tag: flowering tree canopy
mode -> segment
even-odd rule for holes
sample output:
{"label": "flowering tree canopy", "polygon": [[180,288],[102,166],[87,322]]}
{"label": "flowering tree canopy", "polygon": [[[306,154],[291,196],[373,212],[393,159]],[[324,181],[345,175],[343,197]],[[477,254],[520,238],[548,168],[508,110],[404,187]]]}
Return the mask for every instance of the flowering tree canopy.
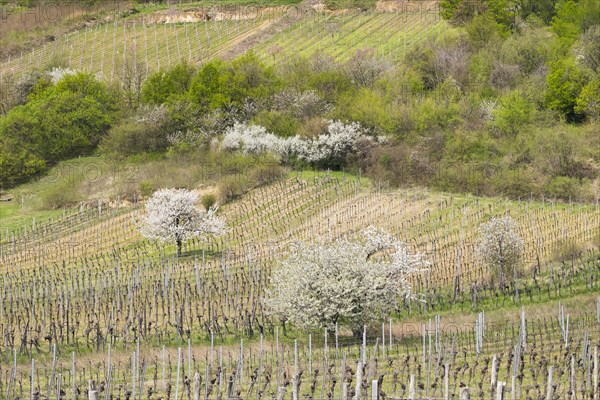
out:
{"label": "flowering tree canopy", "polygon": [[199,197],[199,192],[183,189],[162,189],[155,192],[146,204],[146,216],[142,219],[140,228],[141,232],[146,238],[159,240],[165,242],[177,242],[177,255],[181,254],[182,242],[192,237],[203,235],[220,235],[226,233],[226,225],[224,220],[216,216],[217,208],[212,208],[205,212],[196,207]]}
{"label": "flowering tree canopy", "polygon": [[358,241],[345,237],[325,243],[296,245],[289,257],[283,261],[274,271],[271,278],[271,287],[267,290],[264,302],[269,312],[301,328],[334,328],[337,323],[344,323],[350,326],[355,334],[360,334],[363,325],[386,317],[402,298],[415,299],[409,279],[410,276],[423,270],[429,265],[420,254],[411,254],[404,243],[398,241],[384,232],[371,227],[363,232]]}
{"label": "flowering tree canopy", "polygon": [[518,224],[509,216],[503,216],[505,217],[493,218],[487,223],[482,224],[479,228],[479,236],[476,246],[476,252],[480,260],[490,267],[492,278],[500,278],[502,284],[507,277],[514,276],[517,268],[521,261],[523,253],[524,243],[518,232]]}

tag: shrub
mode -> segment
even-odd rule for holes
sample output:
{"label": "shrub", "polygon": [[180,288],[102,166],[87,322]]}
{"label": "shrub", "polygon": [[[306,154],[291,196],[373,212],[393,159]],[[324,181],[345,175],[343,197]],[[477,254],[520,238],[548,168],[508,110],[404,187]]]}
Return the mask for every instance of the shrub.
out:
{"label": "shrub", "polygon": [[176,98],[185,94],[189,88],[195,69],[191,66],[185,63],[181,63],[167,70],[162,70],[151,75],[143,86],[141,95],[144,102],[155,104],[161,104],[169,102]]}
{"label": "shrub", "polygon": [[252,186],[247,178],[239,175],[234,175],[230,176],[226,176],[219,180],[217,184],[219,204],[224,205],[246,193]]}
{"label": "shrub", "polygon": [[217,201],[217,198],[215,194],[209,193],[210,194],[203,195],[201,199],[201,203],[205,209],[207,212],[210,208],[214,207]]}
{"label": "shrub", "polygon": [[584,180],[566,176],[558,176],[549,182],[545,189],[546,194],[549,196],[565,200],[585,200]]}
{"label": "shrub", "polygon": [[41,205],[42,209],[55,210],[70,207],[78,203],[82,200],[82,196],[79,194],[78,187],[78,182],[72,182],[66,181],[54,185],[40,195]]}
{"label": "shrub", "polygon": [[290,137],[295,135],[300,127],[300,123],[296,118],[284,112],[278,111],[271,111],[263,110],[256,115],[252,120],[252,123],[258,125],[265,127],[269,131],[281,137]]}
{"label": "shrub", "polygon": [[574,111],[579,114],[584,114],[590,119],[596,121],[600,121],[600,77],[591,80],[582,90],[581,93],[577,99]]}
{"label": "shrub", "polygon": [[156,189],[155,185],[153,183],[146,181],[140,183],[140,192],[143,197],[146,198],[150,197],[153,194]]}
{"label": "shrub", "polygon": [[533,110],[530,102],[526,99],[517,91],[513,91],[508,94],[500,98],[498,106],[492,113],[493,118],[492,125],[502,134],[514,137],[521,131],[523,127],[531,121]]}
{"label": "shrub", "polygon": [[79,73],[65,76],[55,86],[48,81],[38,85],[30,95],[28,103],[12,109],[0,122],[0,159],[4,163],[15,166],[4,171],[0,185],[5,186],[24,181],[31,176],[44,171],[46,167],[66,158],[87,154],[93,150],[118,116],[119,102],[114,92],[88,74]]}
{"label": "shrub", "polygon": [[374,48],[366,48],[357,51],[353,57],[345,64],[344,71],[353,83],[359,86],[371,86],[387,71],[391,68],[390,63],[384,59],[376,57]]}
{"label": "shrub", "polygon": [[546,95],[546,103],[549,108],[557,111],[569,122],[575,122],[581,119],[581,115],[575,109],[579,97],[584,85],[584,78],[581,73],[572,60],[563,60],[552,65],[550,73],[547,78],[548,88]]}
{"label": "shrub", "polygon": [[143,107],[134,117],[128,119],[113,127],[108,134],[103,140],[100,147],[102,152],[107,154],[115,158],[122,158],[142,153],[148,153],[161,152],[167,149],[170,143],[169,138],[174,128],[174,124],[171,118],[169,110],[164,106]]}

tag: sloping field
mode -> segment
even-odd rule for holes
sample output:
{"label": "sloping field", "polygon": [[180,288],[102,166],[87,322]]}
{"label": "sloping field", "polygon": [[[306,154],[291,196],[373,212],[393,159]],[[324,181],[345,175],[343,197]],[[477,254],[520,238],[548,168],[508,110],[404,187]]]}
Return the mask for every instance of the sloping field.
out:
{"label": "sloping field", "polygon": [[255,50],[267,62],[277,62],[296,55],[310,56],[317,54],[329,56],[338,61],[345,61],[355,55],[358,50],[372,49],[374,56],[386,58],[393,61],[401,60],[414,45],[438,34],[448,27],[441,19],[436,9],[424,8],[416,10],[407,10],[388,12],[366,12],[354,11],[339,13],[316,13],[305,18],[257,46]]}
{"label": "sloping field", "polygon": [[[247,11],[233,14],[213,15],[197,11],[180,12],[176,15],[163,14],[148,14],[141,17],[117,20],[58,37],[53,41],[12,58],[0,65],[0,77],[17,79],[28,71],[60,65],[97,74],[110,81],[122,81],[126,76],[131,77],[133,69],[143,79],[157,70],[185,61],[194,64],[225,55],[233,48],[254,49],[264,62],[277,62],[298,54],[309,56],[319,52],[340,61],[348,60],[359,50],[372,49],[374,55],[396,61],[402,58],[412,46],[445,30],[447,25],[440,18],[435,7],[424,6],[390,11],[369,11],[347,10],[335,13],[314,11],[302,14],[296,8],[276,7],[247,9]],[[284,17],[290,19],[283,31],[262,35]],[[252,42],[247,47],[241,43],[252,37]]]}
{"label": "sloping field", "polygon": [[[595,260],[600,232],[600,209],[594,205],[465,197],[415,190],[381,190],[367,181],[341,174],[306,174],[286,178],[255,190],[221,209],[231,228],[227,236],[207,242],[188,241],[182,258],[176,260],[174,246],[151,243],[138,236],[133,218],[142,211],[141,205],[117,208],[101,205],[66,212],[62,217],[15,231],[3,231],[0,241],[0,352],[10,373],[0,375],[3,390],[30,392],[31,368],[36,372],[33,391],[54,392],[59,386],[84,396],[89,379],[97,379],[107,393],[133,396],[137,392],[145,400],[194,390],[187,376],[197,375],[196,391],[230,398],[230,390],[239,391],[239,398],[271,397],[295,375],[297,390],[310,397],[320,397],[319,392],[343,395],[342,381],[356,386],[357,366],[366,382],[383,375],[379,388],[390,395],[410,397],[410,380],[414,390],[424,396],[444,397],[443,381],[448,378],[448,391],[457,395],[465,384],[480,398],[491,398],[491,368],[498,368],[497,380],[511,381],[519,395],[545,393],[547,367],[555,368],[553,391],[567,393],[576,378],[578,394],[591,393],[593,350],[600,330],[593,310],[600,266]],[[291,243],[352,234],[370,225],[383,228],[407,241],[411,248],[425,253],[433,265],[430,271],[415,280],[414,286],[428,301],[400,311],[397,316],[408,321],[392,324],[385,321],[380,332],[370,332],[367,349],[345,332],[329,332],[329,346],[318,336],[301,336],[296,348],[261,307],[261,297],[275,262],[285,256]],[[473,243],[478,225],[491,217],[509,212],[519,223],[526,250],[526,276],[518,287],[521,298],[483,286],[486,271],[473,259]],[[482,306],[490,312],[484,338],[467,321],[483,318],[474,314]],[[569,239],[579,249],[564,261],[556,261],[554,254]],[[555,319],[556,299],[566,303]],[[570,363],[583,363],[584,368],[571,373]],[[238,345],[230,341],[235,337],[249,338]],[[504,310],[493,311],[501,300]],[[25,382],[19,390],[12,382]],[[366,354],[366,364],[356,364]],[[520,318],[519,306],[526,306]],[[307,379],[297,377],[303,370]]]}
{"label": "sloping field", "polygon": [[54,41],[1,64],[1,73],[5,76],[19,76],[24,72],[50,65],[60,64],[75,69],[98,74],[111,81],[121,80],[135,62],[143,78],[156,71],[184,61],[191,63],[199,63],[211,58],[217,53],[237,44],[242,39],[255,32],[259,32],[277,20],[282,15],[276,8],[267,12],[263,12],[237,19],[207,20],[195,22],[167,23],[148,23],[143,18],[111,22],[59,37]]}

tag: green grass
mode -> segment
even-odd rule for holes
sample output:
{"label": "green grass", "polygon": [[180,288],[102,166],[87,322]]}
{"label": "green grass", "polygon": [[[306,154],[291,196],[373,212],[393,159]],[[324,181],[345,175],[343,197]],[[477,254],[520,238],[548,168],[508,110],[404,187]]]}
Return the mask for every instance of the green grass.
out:
{"label": "green grass", "polygon": [[[124,167],[113,165],[97,157],[83,157],[62,162],[52,168],[44,175],[33,181],[16,187],[5,193],[3,197],[12,197],[12,202],[0,202],[0,227],[3,233],[8,229],[10,231],[31,225],[32,221],[41,222],[60,216],[63,212],[63,206],[53,210],[48,203],[57,196],[69,196],[66,208],[76,207],[77,202],[103,196],[99,192],[104,188],[100,185],[109,177],[114,183],[123,179]],[[97,186],[96,191],[93,186]]]}
{"label": "green grass", "polygon": [[367,9],[376,7],[376,0],[325,0],[324,2],[327,8],[334,10],[338,9],[357,8]]}
{"label": "green grass", "polygon": [[310,56],[317,54],[327,55],[338,61],[346,61],[356,54],[358,50],[372,49],[376,56],[384,57],[393,61],[402,60],[409,49],[416,44],[439,34],[447,28],[447,24],[440,20],[438,15],[413,13],[371,13],[351,12],[338,15],[314,15],[301,20],[284,31],[274,36],[257,46],[255,50],[265,62],[277,63],[295,55]]}

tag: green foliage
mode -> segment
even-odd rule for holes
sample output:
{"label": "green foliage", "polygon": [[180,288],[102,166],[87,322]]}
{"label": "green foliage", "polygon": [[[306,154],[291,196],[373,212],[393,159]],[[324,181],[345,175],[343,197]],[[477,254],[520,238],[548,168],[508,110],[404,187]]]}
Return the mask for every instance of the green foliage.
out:
{"label": "green foliage", "polygon": [[564,176],[559,176],[555,178],[546,186],[545,191],[548,195],[557,198],[579,200],[581,199],[583,193],[583,188],[584,186],[582,180],[577,178]]}
{"label": "green foliage", "polygon": [[498,108],[494,110],[493,115],[494,119],[492,125],[503,134],[515,137],[532,119],[533,108],[530,101],[522,96],[520,92],[517,91],[513,91],[500,98]]}
{"label": "green foliage", "polygon": [[521,8],[520,13],[522,18],[527,19],[533,16],[540,18],[545,24],[549,24],[556,12],[555,4],[556,0],[524,0],[520,1]]}
{"label": "green foliage", "polygon": [[245,101],[257,101],[265,98],[274,93],[279,84],[272,68],[264,66],[253,53],[248,53],[230,63],[219,61],[212,61],[205,65],[192,80],[189,91],[191,99],[204,110],[213,110],[219,108],[242,107]]}
{"label": "green foliage", "polygon": [[487,10],[487,6],[484,0],[443,0],[439,2],[440,9],[440,13],[442,17],[456,24],[463,24],[471,20],[476,15],[482,14]]}
{"label": "green foliage", "polygon": [[195,72],[195,68],[185,63],[181,63],[167,70],[162,70],[156,73],[152,74],[144,85],[142,91],[142,101],[152,104],[161,104],[171,102],[185,94],[188,90],[193,76]]}
{"label": "green foliage", "polygon": [[578,98],[584,86],[584,77],[574,63],[573,60],[566,59],[555,63],[551,66],[551,70],[547,77],[548,89],[546,95],[546,104],[548,108],[558,111],[563,118],[570,122],[581,120],[581,114],[575,110]]}
{"label": "green foliage", "polygon": [[42,208],[48,210],[54,210],[71,207],[83,199],[81,195],[78,191],[78,182],[64,181],[56,184],[41,194],[40,199]]}
{"label": "green foliage", "polygon": [[367,128],[374,133],[386,133],[391,134],[396,132],[397,109],[388,103],[380,91],[367,88],[362,88],[356,93],[348,93],[340,98],[338,104],[337,111],[334,115],[334,119],[346,120],[358,122],[363,126]]}
{"label": "green foliage", "polygon": [[207,211],[216,204],[217,200],[217,198],[215,194],[209,193],[210,194],[203,195],[201,199],[201,203],[205,209]]}
{"label": "green foliage", "polygon": [[576,40],[578,35],[593,26],[598,24],[600,20],[600,7],[597,0],[580,0],[576,2],[573,0],[564,0],[557,3],[557,11],[551,22],[552,30],[569,44]]}
{"label": "green foliage", "polygon": [[145,152],[149,153],[163,151],[168,147],[168,143],[165,133],[158,127],[132,121],[127,121],[113,127],[108,135],[103,140],[100,148],[102,153],[110,155],[117,158],[126,157],[136,154]]}
{"label": "green foliage", "polygon": [[590,164],[590,155],[588,151],[593,151],[594,145],[580,130],[567,126],[560,126],[548,131],[537,131],[531,145],[536,167],[547,177],[551,179],[559,177],[568,177],[582,179],[587,177],[591,178],[597,175],[597,170]]}
{"label": "green foliage", "polygon": [[455,98],[458,88],[455,82],[450,78],[440,85],[431,96],[427,97],[415,105],[413,116],[416,126],[416,130],[421,133],[425,132],[442,131],[456,127],[461,122],[460,113],[460,107]]}
{"label": "green foliage", "polygon": [[316,90],[324,100],[330,103],[335,103],[343,93],[350,91],[355,90],[355,87],[345,74],[338,70],[327,70],[329,71],[317,72],[310,75],[308,79],[308,84],[309,88]]}
{"label": "green foliage", "polygon": [[493,17],[489,12],[481,15],[476,15],[465,27],[467,33],[470,41],[476,48],[481,48],[486,46],[491,41],[499,37],[503,28]]}
{"label": "green foliage", "polygon": [[575,113],[584,115],[593,120],[600,120],[600,77],[592,80],[582,89],[580,94],[576,101],[576,105],[574,109]]}
{"label": "green foliage", "polygon": [[146,181],[140,183],[140,192],[143,197],[148,198],[158,189],[150,182]]}
{"label": "green foliage", "polygon": [[118,110],[118,98],[108,87],[87,74],[82,73],[65,77],[55,85],[46,82],[36,85],[28,103],[13,109],[0,121],[0,163],[5,167],[0,182],[1,186],[11,186],[45,170],[47,166],[69,157],[86,154],[92,151],[114,121]]}
{"label": "green foliage", "polygon": [[294,117],[286,113],[278,111],[262,110],[251,120],[253,124],[262,126],[266,128],[268,132],[270,132],[282,137],[290,137],[296,135],[302,124]]}
{"label": "green foliage", "polygon": [[225,63],[219,60],[215,60],[205,64],[192,80],[189,91],[191,99],[205,110],[211,110],[223,107],[231,101],[231,97],[228,86],[232,79],[232,72]]}
{"label": "green foliage", "polygon": [[556,14],[552,20],[551,23],[552,28],[555,33],[562,38],[569,40],[574,40],[580,32],[580,9],[574,0],[568,0],[557,4],[557,10]]}
{"label": "green foliage", "polygon": [[544,68],[551,54],[552,35],[546,29],[540,28],[534,29],[527,29],[521,32],[513,34],[502,45],[502,55],[506,60],[519,66],[520,72],[525,75],[533,73]]}

